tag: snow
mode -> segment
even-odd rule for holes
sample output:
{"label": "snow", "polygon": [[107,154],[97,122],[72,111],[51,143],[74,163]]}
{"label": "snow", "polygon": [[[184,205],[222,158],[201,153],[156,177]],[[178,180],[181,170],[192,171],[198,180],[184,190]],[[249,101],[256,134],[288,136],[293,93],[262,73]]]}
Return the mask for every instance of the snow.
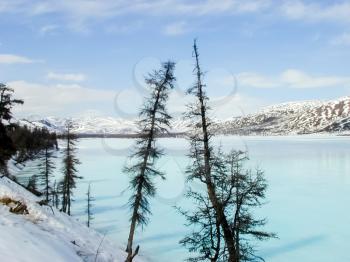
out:
{"label": "snow", "polygon": [[[93,230],[71,217],[47,206],[41,206],[37,203],[40,199],[5,177],[0,178],[0,199],[9,198],[20,202],[26,205],[29,213],[28,215],[22,215],[9,212],[9,207],[0,203],[0,230],[1,234],[0,243],[0,256],[4,261],[19,262],[36,261],[34,262],[49,261],[57,262],[94,261],[103,262],[124,261],[126,255],[124,251],[102,235]],[[142,262],[142,258],[136,258],[135,261]],[[95,261],[96,253],[98,254]]]}
{"label": "snow", "polygon": [[[119,134],[134,134],[138,132],[137,119],[126,119],[109,117],[93,116],[83,116],[85,117],[73,118],[69,118],[74,123],[72,132],[79,134]],[[63,118],[51,117],[40,118],[40,119],[33,117],[29,117],[26,119],[22,119],[18,121],[20,125],[26,125],[30,127],[45,127],[49,130],[60,134],[60,133],[64,132],[67,119]],[[187,122],[180,119],[175,119],[172,124],[170,132],[177,133],[184,132],[187,128]]]}
{"label": "snow", "polygon": [[328,101],[303,101],[284,103],[267,107],[254,114],[249,115],[227,121],[223,123],[219,123],[218,133],[231,134],[256,135],[297,135],[304,134],[327,133],[333,133],[344,134],[349,131],[349,126],[345,125],[338,125],[339,121],[344,122],[350,118],[350,96]]}
{"label": "snow", "polygon": [[[225,120],[221,119],[213,119],[214,125],[214,131],[218,134],[269,135],[291,135],[315,133],[325,132],[326,133],[345,133],[349,131],[348,125],[338,125],[339,121],[344,121],[350,118],[350,96],[328,101],[301,101],[284,103],[263,108],[257,113]],[[86,135],[125,135],[137,133],[136,119],[129,119],[95,116],[86,116],[71,119],[74,124],[73,132]],[[19,124],[31,126],[46,127],[51,131],[62,133],[65,128],[66,118],[48,117],[40,119],[34,117],[30,117],[26,119],[19,120]],[[182,118],[172,119],[170,133],[183,133],[189,131],[188,122]]]}

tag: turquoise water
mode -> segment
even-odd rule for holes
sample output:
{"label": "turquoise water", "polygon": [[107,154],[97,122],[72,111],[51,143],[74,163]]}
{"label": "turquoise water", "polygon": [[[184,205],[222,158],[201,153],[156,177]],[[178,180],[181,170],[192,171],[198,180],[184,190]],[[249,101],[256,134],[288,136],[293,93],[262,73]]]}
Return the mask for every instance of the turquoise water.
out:
{"label": "turquoise water", "polygon": [[[239,137],[228,136],[215,138],[214,143],[222,146],[225,151],[232,149],[249,150],[250,160],[249,165],[253,167],[258,166],[264,170],[269,186],[265,205],[256,211],[257,215],[268,219],[267,230],[277,233],[280,238],[261,243],[257,247],[258,251],[267,261],[276,262],[314,261],[321,262],[335,261],[340,262],[350,261],[350,255],[348,251],[350,235],[350,139],[343,137]],[[83,164],[79,166],[79,172],[84,178],[78,185],[73,208],[75,216],[84,222],[85,193],[89,182],[92,182],[92,192],[96,199],[94,208],[95,218],[91,225],[101,232],[105,232],[110,239],[118,243],[124,249],[128,233],[129,221],[129,212],[125,205],[129,195],[128,188],[128,178],[122,170],[134,141],[130,139],[82,139],[79,143],[79,157]],[[160,140],[160,144],[168,154],[159,162],[159,167],[167,173],[167,181],[157,181],[158,195],[152,202],[152,215],[149,225],[136,233],[136,243],[141,245],[141,254],[153,261],[165,261],[169,262],[182,261],[187,255],[187,251],[177,243],[184,235],[188,229],[184,226],[184,219],[174,210],[173,205],[190,207],[190,203],[182,197],[186,186],[184,170],[188,162],[186,155],[188,147],[186,140],[170,138]]]}

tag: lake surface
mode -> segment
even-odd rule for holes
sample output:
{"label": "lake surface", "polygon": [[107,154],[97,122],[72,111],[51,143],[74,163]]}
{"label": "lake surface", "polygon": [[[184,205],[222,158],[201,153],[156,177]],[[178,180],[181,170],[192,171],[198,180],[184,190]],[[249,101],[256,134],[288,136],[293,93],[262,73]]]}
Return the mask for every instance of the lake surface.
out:
{"label": "lake surface", "polygon": [[[257,246],[258,254],[262,256],[269,262],[284,262],[307,261],[328,262],[332,261],[343,262],[350,261],[349,245],[350,241],[350,139],[346,137],[239,137],[227,136],[215,138],[215,144],[221,144],[225,152],[234,149],[248,150],[250,157],[249,165],[253,167],[258,166],[265,171],[269,186],[265,205],[256,211],[257,215],[268,219],[267,230],[277,233],[280,238],[261,243]],[[108,238],[120,244],[123,249],[127,240],[129,225],[129,210],[125,205],[129,196],[128,185],[128,176],[121,172],[134,141],[130,139],[100,139],[81,139],[79,143],[79,157],[82,163],[79,167],[79,172],[84,178],[78,185],[75,195],[76,200],[73,204],[73,215],[85,222],[85,194],[90,181],[92,186],[92,193],[96,199],[94,209],[95,219],[91,226],[107,234]],[[141,253],[151,261],[161,262],[165,261],[169,262],[182,261],[187,257],[187,250],[178,244],[188,229],[183,225],[185,221],[174,209],[174,205],[191,207],[183,195],[186,186],[184,170],[189,161],[186,156],[188,145],[185,139],[163,138],[159,143],[164,148],[167,155],[159,161],[158,167],[167,173],[167,181],[157,181],[158,193],[156,198],[151,201],[153,215],[148,226],[137,231],[135,244],[141,245]]]}

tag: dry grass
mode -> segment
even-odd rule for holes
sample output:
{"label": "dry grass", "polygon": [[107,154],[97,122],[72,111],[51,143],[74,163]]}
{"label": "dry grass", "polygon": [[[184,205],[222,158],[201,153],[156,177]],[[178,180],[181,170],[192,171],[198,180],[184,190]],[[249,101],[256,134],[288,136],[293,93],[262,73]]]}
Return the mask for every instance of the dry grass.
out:
{"label": "dry grass", "polygon": [[18,214],[25,215],[29,214],[28,210],[26,205],[19,201],[11,199],[12,198],[6,197],[2,197],[4,198],[0,198],[0,204],[6,205],[6,206],[10,207],[10,209],[9,211],[15,214]]}

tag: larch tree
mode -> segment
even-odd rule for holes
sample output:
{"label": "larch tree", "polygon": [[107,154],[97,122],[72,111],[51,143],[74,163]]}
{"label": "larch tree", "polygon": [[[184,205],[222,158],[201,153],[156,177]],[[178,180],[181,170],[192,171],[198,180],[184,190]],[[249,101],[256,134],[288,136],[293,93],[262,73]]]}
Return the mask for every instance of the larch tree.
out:
{"label": "larch tree", "polygon": [[73,124],[71,121],[68,121],[66,125],[66,131],[65,136],[66,142],[66,147],[63,151],[63,167],[62,169],[63,173],[63,177],[60,183],[59,189],[62,196],[61,202],[62,206],[61,210],[69,215],[71,214],[71,206],[73,199],[72,200],[73,195],[73,191],[76,187],[76,180],[82,178],[77,175],[77,165],[81,163],[78,158],[75,156],[77,151],[76,146],[76,137],[71,131]]}
{"label": "larch tree", "polygon": [[157,136],[166,132],[170,125],[171,116],[167,113],[166,104],[168,100],[169,92],[174,86],[175,79],[174,75],[175,63],[170,62],[163,63],[161,69],[150,74],[145,80],[149,88],[150,95],[146,100],[139,114],[140,119],[138,123],[140,137],[137,141],[135,151],[131,156],[129,165],[125,167],[124,172],[130,175],[130,188],[132,195],[129,200],[129,204],[131,211],[130,228],[126,251],[127,255],[126,262],[131,262],[138,253],[139,246],[133,251],[133,244],[136,227],[140,225],[145,226],[149,220],[150,210],[149,199],[154,196],[156,192],[156,188],[154,184],[155,177],[165,178],[164,174],[155,167],[156,161],[163,153],[156,144],[156,140]]}
{"label": "larch tree", "polygon": [[[188,196],[198,205],[194,212],[188,212],[180,210],[190,224],[194,224],[196,228],[192,234],[183,239],[181,243],[188,247],[190,251],[200,254],[189,261],[201,261],[205,260],[234,262],[245,261],[254,257],[253,252],[248,243],[240,240],[241,234],[249,234],[261,239],[273,236],[272,234],[252,230],[257,226],[264,224],[264,220],[255,220],[248,211],[248,206],[259,206],[261,198],[264,198],[266,184],[260,171],[254,181],[252,173],[246,173],[242,178],[240,173],[235,172],[231,174],[230,169],[232,163],[222,151],[214,152],[211,142],[213,134],[210,127],[212,123],[209,116],[210,110],[208,103],[209,99],[206,94],[203,79],[204,74],[201,69],[199,61],[199,54],[196,42],[194,40],[193,53],[195,60],[194,73],[196,77],[195,85],[187,91],[196,98],[195,102],[189,105],[186,115],[191,121],[192,130],[189,137],[190,143],[190,152],[189,156],[192,160],[187,170],[189,180],[199,181],[204,187],[200,192],[189,190]],[[241,163],[236,158],[234,163]]]}
{"label": "larch tree", "polygon": [[[206,261],[214,262],[219,261],[227,261],[225,242],[222,236],[222,232],[221,225],[215,210],[208,196],[207,190],[205,186],[204,171],[203,156],[199,141],[196,139],[191,141],[191,149],[190,156],[193,161],[186,170],[189,183],[199,180],[201,186],[199,190],[189,189],[185,196],[192,201],[194,207],[189,212],[178,207],[177,206],[178,211],[184,216],[187,221],[186,226],[191,227],[192,228],[192,232],[186,235],[180,242],[183,246],[187,247],[190,252],[196,255],[186,260],[191,262]],[[215,157],[212,151],[211,156],[211,168],[212,182],[215,186],[218,197],[222,197],[223,192],[219,190],[223,176],[227,170],[226,162],[223,158],[223,154],[220,149],[217,155],[220,157]]]}
{"label": "larch tree", "polygon": [[94,219],[93,214],[92,207],[93,209],[93,203],[95,200],[96,199],[92,196],[91,189],[91,185],[89,182],[88,189],[86,195],[87,195],[86,200],[87,202],[86,207],[87,223],[86,222],[88,228],[89,226],[90,228],[91,222]]}
{"label": "larch tree", "polygon": [[213,150],[211,143],[212,134],[210,130],[211,121],[209,117],[209,110],[208,101],[209,99],[205,92],[205,86],[203,82],[204,73],[203,72],[200,65],[198,48],[195,39],[193,47],[193,55],[195,59],[195,65],[194,72],[196,79],[195,83],[188,91],[188,93],[195,96],[196,100],[197,101],[189,105],[189,109],[186,116],[193,121],[193,129],[190,138],[191,150],[190,157],[196,162],[200,161],[199,166],[195,171],[195,175],[199,180],[205,184],[210,202],[220,225],[225,242],[229,255],[228,262],[237,262],[235,256],[236,252],[233,234],[227,217],[224,211],[224,207],[217,195],[216,188],[213,180],[212,171]]}
{"label": "larch tree", "polygon": [[[245,152],[235,151],[225,154],[220,149],[213,158],[212,163],[212,175],[218,199],[223,205],[224,211],[233,233],[236,251],[235,260],[240,262],[245,261],[265,261],[257,255],[252,242],[256,243],[256,240],[265,240],[276,236],[274,234],[264,231],[260,228],[265,225],[266,220],[256,218],[253,214],[253,209],[261,206],[265,196],[267,184],[262,171],[258,169],[254,171],[244,168],[244,162],[248,159]],[[224,262],[229,261],[230,256],[225,241],[217,216],[208,196],[205,191],[200,189],[195,191],[191,189],[186,195],[195,203],[195,208],[190,211],[179,210],[186,218],[188,226],[192,227],[192,232],[179,242],[186,247],[195,255],[187,260],[193,262],[200,261]]]}
{"label": "larch tree", "polygon": [[246,152],[238,151],[232,151],[226,155],[226,160],[228,167],[228,174],[222,178],[222,187],[223,191],[227,192],[224,199],[226,212],[230,215],[231,227],[234,235],[236,250],[236,256],[238,261],[264,261],[264,259],[256,255],[256,251],[252,242],[267,240],[271,238],[277,238],[276,234],[264,231],[262,227],[267,223],[267,219],[256,218],[252,210],[261,207],[266,196],[267,182],[264,176],[264,172],[258,168],[254,170],[244,168],[244,164],[248,159]]}
{"label": "larch tree", "polygon": [[41,154],[39,161],[39,169],[40,173],[39,174],[40,184],[42,188],[42,192],[45,198],[46,203],[49,203],[53,188],[52,188],[51,184],[51,180],[55,166],[53,160],[53,153],[50,148],[47,145]]}
{"label": "larch tree", "polygon": [[57,184],[56,179],[53,184],[53,187],[51,192],[52,200],[51,198],[52,202],[52,206],[56,207],[57,209],[59,208],[60,200],[59,196],[60,192],[60,183],[58,183]]}

